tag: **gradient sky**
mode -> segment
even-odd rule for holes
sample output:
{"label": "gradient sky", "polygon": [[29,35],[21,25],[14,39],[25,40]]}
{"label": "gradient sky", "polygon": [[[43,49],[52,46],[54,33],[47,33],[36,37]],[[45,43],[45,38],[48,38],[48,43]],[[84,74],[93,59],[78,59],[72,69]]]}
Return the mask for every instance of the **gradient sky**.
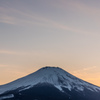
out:
{"label": "gradient sky", "polygon": [[42,67],[47,66],[58,66],[62,68],[72,74],[78,77],[94,84],[100,86],[100,0],[0,0],[0,83],[1,85],[12,81],[18,78],[22,77],[35,71]]}

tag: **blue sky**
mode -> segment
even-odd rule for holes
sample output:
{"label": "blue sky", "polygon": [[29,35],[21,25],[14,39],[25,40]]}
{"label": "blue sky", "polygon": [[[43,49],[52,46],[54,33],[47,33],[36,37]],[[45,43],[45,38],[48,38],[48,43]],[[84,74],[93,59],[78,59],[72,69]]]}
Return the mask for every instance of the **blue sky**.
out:
{"label": "blue sky", "polygon": [[99,8],[100,1],[98,0],[43,0],[0,0],[0,81],[1,79],[0,84],[3,84],[11,81],[18,78],[26,75],[33,72],[42,67],[47,66],[58,66],[75,75],[78,77],[95,84],[98,85],[100,84],[100,73],[99,75],[100,69],[100,44],[99,46],[100,41],[99,36],[100,38],[100,6]]}

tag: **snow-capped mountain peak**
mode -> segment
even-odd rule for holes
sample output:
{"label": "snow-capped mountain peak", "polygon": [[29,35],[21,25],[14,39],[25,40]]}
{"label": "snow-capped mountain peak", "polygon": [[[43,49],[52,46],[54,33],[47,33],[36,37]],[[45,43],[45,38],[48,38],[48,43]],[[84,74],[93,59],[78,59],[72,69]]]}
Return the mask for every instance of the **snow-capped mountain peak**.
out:
{"label": "snow-capped mountain peak", "polygon": [[83,91],[84,89],[85,88],[86,88],[92,91],[96,91],[96,92],[100,91],[100,88],[96,86],[86,82],[70,74],[62,69],[58,67],[50,67],[46,66],[48,67],[44,67],[33,73],[29,75],[14,81],[5,85],[0,86],[0,94],[6,91],[8,91],[16,89],[22,87],[26,87],[20,90],[20,91],[30,88],[37,84],[43,83],[47,83],[51,84],[61,91],[63,92],[62,86],[63,87],[69,89],[70,91],[75,88],[76,89],[78,90],[76,91]]}

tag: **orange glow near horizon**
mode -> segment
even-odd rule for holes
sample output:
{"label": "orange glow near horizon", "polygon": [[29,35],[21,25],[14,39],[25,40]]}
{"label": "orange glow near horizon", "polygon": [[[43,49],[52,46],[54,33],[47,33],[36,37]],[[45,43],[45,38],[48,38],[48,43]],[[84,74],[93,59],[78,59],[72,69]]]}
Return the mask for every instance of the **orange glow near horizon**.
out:
{"label": "orange glow near horizon", "polygon": [[[33,73],[39,69],[34,68],[36,69],[33,68],[31,69],[25,69],[27,70],[21,69],[23,70],[17,69],[9,69],[8,71],[8,69],[3,72],[5,73],[0,73],[4,76],[2,78],[0,75],[0,80],[3,80],[1,81],[0,82],[1,85],[6,84],[20,78],[28,75],[32,73]],[[88,82],[98,86],[100,86],[100,77],[96,77],[100,74],[99,73],[95,74],[94,72],[94,74],[90,73],[87,72],[89,71],[86,72],[82,70],[72,71],[70,69],[70,72],[65,69],[67,68],[63,68],[64,70],[75,76],[76,76],[76,77]],[[91,68],[86,68],[89,69]],[[5,74],[6,73],[8,74]]]}
{"label": "orange glow near horizon", "polygon": [[82,79],[96,85],[100,86],[100,31],[100,1],[98,0],[63,0],[9,0],[0,0],[0,84],[5,84],[34,72],[42,67],[49,65],[50,66],[57,66]]}

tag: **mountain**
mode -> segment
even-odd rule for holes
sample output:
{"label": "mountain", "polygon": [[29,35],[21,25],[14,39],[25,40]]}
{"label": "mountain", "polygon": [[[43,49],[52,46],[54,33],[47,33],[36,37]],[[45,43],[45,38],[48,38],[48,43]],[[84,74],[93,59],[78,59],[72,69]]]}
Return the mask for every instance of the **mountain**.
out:
{"label": "mountain", "polygon": [[74,76],[69,73],[58,67],[44,67],[29,75],[19,79],[7,84],[3,85],[0,86],[0,100],[100,100],[100,87],[94,85],[84,81]]}

